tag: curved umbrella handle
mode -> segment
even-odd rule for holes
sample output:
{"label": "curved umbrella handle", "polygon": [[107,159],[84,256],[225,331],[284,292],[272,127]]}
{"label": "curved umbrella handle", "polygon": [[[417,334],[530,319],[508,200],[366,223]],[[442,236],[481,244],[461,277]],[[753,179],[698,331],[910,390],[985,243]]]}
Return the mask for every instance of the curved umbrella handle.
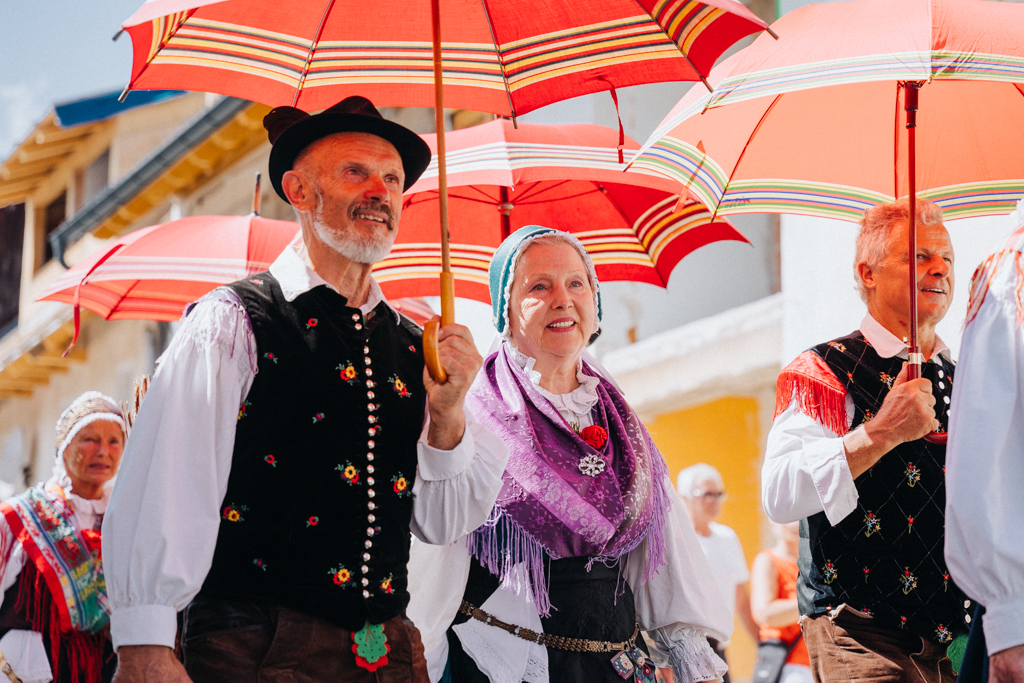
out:
{"label": "curved umbrella handle", "polygon": [[89,270],[83,275],[75,289],[72,304],[74,308],[74,331],[73,338],[66,350],[62,353],[62,358],[67,357],[77,343],[80,331],[80,297],[81,289],[88,277],[101,265],[119,250],[125,246],[123,243],[116,244],[91,266]]}
{"label": "curved umbrella handle", "polygon": [[447,380],[447,375],[440,361],[438,343],[439,326],[454,322],[454,283],[453,274],[449,272],[440,274],[441,294],[441,321],[431,320],[425,324],[423,336],[423,349],[426,366],[430,375],[435,381],[443,383]]}

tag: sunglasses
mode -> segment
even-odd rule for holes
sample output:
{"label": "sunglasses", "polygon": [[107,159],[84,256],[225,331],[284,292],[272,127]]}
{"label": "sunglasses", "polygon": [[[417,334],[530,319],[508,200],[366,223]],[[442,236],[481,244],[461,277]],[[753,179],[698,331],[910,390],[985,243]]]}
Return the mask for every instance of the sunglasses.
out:
{"label": "sunglasses", "polygon": [[710,502],[719,501],[724,502],[727,497],[727,493],[724,491],[704,491],[700,489],[694,489],[691,493],[693,499],[701,499],[706,502]]}

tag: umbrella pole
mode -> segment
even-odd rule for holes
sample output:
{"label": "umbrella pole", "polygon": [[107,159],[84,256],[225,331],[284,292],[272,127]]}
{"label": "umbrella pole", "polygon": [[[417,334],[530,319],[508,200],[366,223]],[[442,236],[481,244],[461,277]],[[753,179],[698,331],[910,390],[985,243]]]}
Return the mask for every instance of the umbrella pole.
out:
{"label": "umbrella pole", "polygon": [[511,227],[510,216],[513,206],[509,201],[509,196],[508,187],[501,185],[499,191],[499,197],[500,203],[498,208],[501,216],[501,238],[502,242],[510,236],[511,232]]}
{"label": "umbrella pole", "polygon": [[907,81],[904,86],[904,93],[908,147],[908,180],[909,210],[908,245],[909,265],[908,269],[910,302],[909,317],[908,361],[908,379],[915,379],[921,376],[921,367],[923,356],[920,351],[918,339],[918,313],[916,259],[917,245],[916,230],[916,116],[918,109],[918,98],[920,83]]}
{"label": "umbrella pole", "polygon": [[440,0],[431,0],[434,81],[435,85],[435,120],[436,124],[438,165],[442,271],[440,275],[441,321],[429,321],[424,329],[423,342],[425,361],[429,372],[434,381],[443,382],[447,380],[447,375],[441,364],[438,346],[438,338],[439,326],[454,323],[454,284],[450,266],[448,200],[443,92],[443,74],[441,49]]}
{"label": "umbrella pole", "polygon": [[[906,82],[904,87],[908,137],[908,184],[909,206],[908,234],[910,313],[909,319],[908,360],[908,379],[916,379],[921,377],[921,367],[925,359],[920,350],[918,338],[918,309],[916,259],[917,246],[916,231],[916,116],[918,109],[918,95],[922,82]],[[946,444],[948,436],[946,432],[934,432],[924,436],[925,441],[937,444]]]}

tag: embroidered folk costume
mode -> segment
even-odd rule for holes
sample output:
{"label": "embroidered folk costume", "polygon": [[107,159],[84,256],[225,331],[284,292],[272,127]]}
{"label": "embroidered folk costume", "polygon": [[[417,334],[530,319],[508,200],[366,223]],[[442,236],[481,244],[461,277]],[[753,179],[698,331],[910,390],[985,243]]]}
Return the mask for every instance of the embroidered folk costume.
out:
{"label": "embroidered folk costume", "polygon": [[[229,675],[273,681],[295,670],[312,680],[424,681],[419,636],[404,614],[408,599],[406,566],[411,534],[430,543],[449,543],[482,523],[491,508],[507,450],[478,424],[468,422],[461,442],[452,452],[432,448],[426,441],[427,402],[420,329],[390,306],[372,278],[367,303],[355,308],[316,273],[304,247],[286,249],[268,270],[213,292],[192,307],[160,365],[133,430],[129,466],[121,477],[125,495],[114,500],[108,544],[114,644],[173,644],[175,612],[186,608],[183,638],[186,670],[197,680],[223,667],[228,653],[246,646],[226,624],[241,619],[266,636],[266,645],[245,652]],[[366,100],[356,96],[313,118],[289,108],[265,121],[275,145],[271,159],[272,181],[281,194],[280,178],[303,147],[325,135],[341,131],[371,132],[393,143],[403,155],[409,185],[424,169],[430,152],[416,135],[382,119]],[[169,520],[160,509],[173,502],[182,517]],[[141,561],[132,546],[150,548]],[[290,149],[291,158],[282,162],[281,143]],[[302,661],[291,658],[300,641]]]}
{"label": "embroidered folk costume", "polygon": [[[446,667],[453,683],[472,681],[495,683],[654,680],[654,661],[638,631],[648,629],[659,647],[658,665],[672,666],[679,681],[717,680],[726,668],[707,643],[707,634],[724,640],[732,629],[704,556],[668,479],[667,467],[641,421],[593,359],[585,355],[577,366],[578,389],[558,396],[540,387],[534,359],[519,352],[511,343],[508,316],[511,282],[517,259],[534,240],[555,233],[567,237],[580,253],[593,283],[599,322],[600,296],[592,263],[583,246],[564,233],[535,226],[516,231],[497,251],[490,269],[496,328],[502,336],[497,349],[487,359],[467,399],[467,407],[479,422],[499,436],[511,450],[500,493],[488,521],[456,544],[443,549],[414,546],[410,614],[422,628],[432,680],[439,680]],[[437,584],[442,575],[462,580]]]}
{"label": "embroidered folk costume", "polygon": [[[101,560],[100,525],[111,490],[108,486],[99,500],[87,500],[75,494],[64,464],[64,453],[81,429],[98,420],[114,422],[124,431],[124,421],[116,401],[98,392],[87,392],[74,401],[61,415],[56,428],[56,457],[52,478],[0,504],[0,543],[4,594],[0,606],[0,635],[5,635],[6,656],[15,674],[36,681],[46,663],[50,669],[42,675],[60,683],[92,683],[111,680],[115,663],[108,630],[109,608]],[[40,650],[45,650],[45,661],[39,662]]]}
{"label": "embroidered folk costume", "polygon": [[[822,489],[839,499],[801,521],[801,536],[810,544],[800,557],[799,607],[802,615],[834,614],[843,604],[883,628],[910,633],[945,647],[967,631],[969,600],[950,578],[943,554],[945,490],[945,446],[920,440],[900,444],[854,481],[855,489],[841,493],[842,485],[826,457],[819,454],[820,464],[812,474]],[[775,422],[765,471],[772,469],[772,457],[785,448],[783,440],[800,432],[799,420],[809,418],[832,440],[871,420],[878,412],[907,356],[901,342],[868,315],[857,332],[808,349],[779,373]],[[955,369],[939,339],[935,355],[922,366],[922,376],[932,381],[936,415],[941,431],[946,431]],[[829,441],[808,448],[828,448]]]}

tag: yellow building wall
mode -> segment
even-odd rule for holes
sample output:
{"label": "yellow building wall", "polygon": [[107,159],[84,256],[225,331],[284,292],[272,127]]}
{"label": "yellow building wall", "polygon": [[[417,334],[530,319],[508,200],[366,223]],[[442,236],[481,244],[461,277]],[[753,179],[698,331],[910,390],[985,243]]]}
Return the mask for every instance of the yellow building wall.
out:
{"label": "yellow building wall", "polygon": [[[755,398],[729,397],[678,412],[662,415],[647,424],[653,439],[667,462],[673,483],[680,469],[701,462],[711,464],[721,472],[728,493],[719,522],[734,529],[740,539],[749,567],[761,546],[761,515],[760,488],[761,436],[758,421],[758,402]],[[727,654],[733,682],[750,679],[756,655],[756,646],[737,619]]]}

